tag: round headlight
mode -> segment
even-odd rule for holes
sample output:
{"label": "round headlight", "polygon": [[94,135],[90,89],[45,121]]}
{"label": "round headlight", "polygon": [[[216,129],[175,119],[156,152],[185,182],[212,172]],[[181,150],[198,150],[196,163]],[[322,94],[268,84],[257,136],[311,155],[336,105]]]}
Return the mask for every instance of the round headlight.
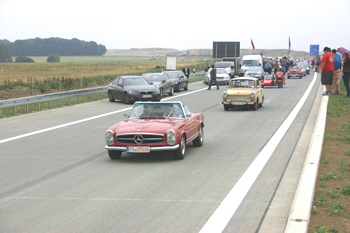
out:
{"label": "round headlight", "polygon": [[228,95],[228,94],[225,90],[222,94],[223,97],[227,97]]}
{"label": "round headlight", "polygon": [[106,143],[107,145],[111,145],[114,144],[114,132],[110,130],[109,130],[105,133],[105,137]]}
{"label": "round headlight", "polygon": [[167,133],[167,143],[170,145],[175,145],[176,141],[176,134],[174,130],[169,130]]}
{"label": "round headlight", "polygon": [[160,93],[159,89],[158,89],[153,92],[156,94]]}
{"label": "round headlight", "polygon": [[255,97],[255,93],[253,92],[251,92],[250,95],[250,97],[253,97],[251,98]]}

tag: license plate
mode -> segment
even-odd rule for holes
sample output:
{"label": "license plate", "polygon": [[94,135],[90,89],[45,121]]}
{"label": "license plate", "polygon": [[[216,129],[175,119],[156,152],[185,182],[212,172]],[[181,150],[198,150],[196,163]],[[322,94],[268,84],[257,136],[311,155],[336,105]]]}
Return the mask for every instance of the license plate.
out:
{"label": "license plate", "polygon": [[152,98],[152,95],[144,95],[141,97],[146,98]]}
{"label": "license plate", "polygon": [[149,153],[150,151],[150,147],[142,147],[132,146],[128,146],[130,147],[126,147],[126,152],[141,153]]}
{"label": "license plate", "polygon": [[233,105],[245,105],[245,103],[243,102],[232,102]]}

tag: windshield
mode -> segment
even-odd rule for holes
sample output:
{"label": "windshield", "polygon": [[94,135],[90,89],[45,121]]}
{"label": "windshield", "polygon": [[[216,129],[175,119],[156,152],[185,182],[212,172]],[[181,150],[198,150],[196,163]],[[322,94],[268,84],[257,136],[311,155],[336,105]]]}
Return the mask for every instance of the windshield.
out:
{"label": "windshield", "polygon": [[143,78],[127,78],[123,80],[123,85],[125,86],[140,85],[151,85]]}
{"label": "windshield", "polygon": [[232,88],[254,88],[255,86],[255,82],[252,80],[238,79],[240,80],[231,80],[230,83],[229,87]]}
{"label": "windshield", "polygon": [[215,63],[215,68],[226,68],[230,67],[231,63],[229,62],[221,62],[219,63]]}
{"label": "windshield", "polygon": [[298,63],[297,62],[297,66],[302,67],[308,67],[309,66],[308,63],[302,62]]}
{"label": "windshield", "polygon": [[129,118],[142,118],[140,119],[156,118],[160,119],[165,118],[181,118],[181,119],[185,118],[185,115],[182,107],[180,103],[155,103],[149,102],[151,103],[135,103],[131,111],[130,110]]}
{"label": "windshield", "polygon": [[243,60],[243,61],[242,65],[245,66],[259,66],[259,64],[258,60]]}
{"label": "windshield", "polygon": [[162,75],[144,75],[144,78],[148,80],[146,81],[153,82],[161,82],[163,79]]}
{"label": "windshield", "polygon": [[224,69],[217,69],[217,72],[215,73],[220,74],[227,74],[226,70]]}
{"label": "windshield", "polygon": [[179,73],[177,72],[164,72],[169,75],[170,75],[172,79],[179,79]]}

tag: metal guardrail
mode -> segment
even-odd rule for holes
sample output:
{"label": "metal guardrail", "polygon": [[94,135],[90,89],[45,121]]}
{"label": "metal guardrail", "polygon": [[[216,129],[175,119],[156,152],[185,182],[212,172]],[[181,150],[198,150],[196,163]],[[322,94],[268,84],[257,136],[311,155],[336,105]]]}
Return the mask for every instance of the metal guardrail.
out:
{"label": "metal guardrail", "polygon": [[40,110],[40,103],[44,102],[48,102],[48,105],[50,109],[51,107],[51,101],[58,100],[59,100],[58,106],[62,105],[61,104],[61,100],[64,99],[68,99],[68,105],[70,105],[70,98],[75,97],[77,97],[77,101],[79,101],[79,97],[84,96],[85,96],[86,99],[88,95],[95,94],[100,94],[100,99],[102,99],[102,94],[108,90],[108,86],[104,86],[102,87],[92,88],[72,91],[55,93],[51,94],[33,96],[13,99],[4,100],[0,100],[0,117],[2,117],[2,109],[4,108],[8,108],[12,107],[12,114],[15,115],[16,111],[16,106],[26,105],[25,110],[27,114],[29,109],[28,105],[31,104],[38,104],[38,110]]}

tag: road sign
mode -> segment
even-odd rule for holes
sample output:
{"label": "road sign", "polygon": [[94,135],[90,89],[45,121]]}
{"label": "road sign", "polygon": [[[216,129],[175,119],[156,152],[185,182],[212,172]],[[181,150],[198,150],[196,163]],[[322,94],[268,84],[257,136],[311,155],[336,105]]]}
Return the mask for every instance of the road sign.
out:
{"label": "road sign", "polygon": [[310,45],[310,56],[315,56],[319,54],[319,45]]}
{"label": "road sign", "polygon": [[213,42],[213,58],[233,57],[239,57],[240,55],[240,42]]}

